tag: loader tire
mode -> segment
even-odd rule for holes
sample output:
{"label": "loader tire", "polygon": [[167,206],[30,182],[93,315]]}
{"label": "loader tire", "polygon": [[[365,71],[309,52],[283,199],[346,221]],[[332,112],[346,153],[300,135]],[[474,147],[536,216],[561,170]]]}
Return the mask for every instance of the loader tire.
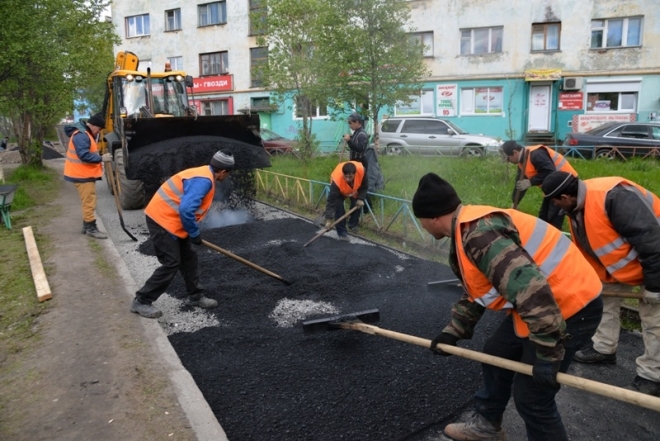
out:
{"label": "loader tire", "polygon": [[143,182],[139,180],[131,180],[127,178],[124,163],[123,152],[120,148],[115,154],[116,172],[119,173],[119,181],[120,186],[119,193],[119,197],[122,209],[128,210],[139,209],[143,208],[146,204],[146,194],[145,194]]}

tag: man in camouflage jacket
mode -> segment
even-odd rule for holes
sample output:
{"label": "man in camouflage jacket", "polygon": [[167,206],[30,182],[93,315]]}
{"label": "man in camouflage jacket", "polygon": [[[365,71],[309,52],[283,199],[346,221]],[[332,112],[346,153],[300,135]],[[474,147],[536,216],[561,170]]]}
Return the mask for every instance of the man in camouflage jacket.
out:
{"label": "man in camouflage jacket", "polygon": [[[516,211],[480,206],[463,206],[452,186],[437,175],[430,173],[422,177],[413,199],[413,210],[424,228],[436,238],[449,237],[451,241],[449,261],[451,268],[466,288],[466,293],[452,308],[450,322],[433,341],[431,349],[441,355],[451,355],[436,347],[438,343],[455,346],[458,340],[472,338],[476,324],[487,308],[509,310],[509,314],[485,344],[484,353],[533,365],[533,377],[483,363],[484,387],[475,394],[475,412],[467,422],[450,424],[444,430],[451,439],[470,440],[505,440],[506,436],[501,426],[502,417],[512,393],[518,411],[525,423],[529,440],[568,440],[554,398],[560,387],[556,380],[556,372],[566,372],[576,351],[591,338],[602,316],[601,286],[598,277],[576,247],[558,231],[539,219]],[[541,233],[542,244],[552,244],[563,261],[571,261],[567,266],[556,265],[551,271],[543,264],[552,258],[535,261],[533,247],[536,236],[522,240],[520,226]],[[484,296],[475,295],[474,282],[475,274],[493,286]],[[566,313],[566,306],[559,307],[557,299],[562,299],[562,305],[573,303],[575,313]],[[529,329],[526,338],[519,335],[521,322]],[[487,214],[470,218],[461,214],[470,212]],[[573,281],[576,290],[568,288]]]}

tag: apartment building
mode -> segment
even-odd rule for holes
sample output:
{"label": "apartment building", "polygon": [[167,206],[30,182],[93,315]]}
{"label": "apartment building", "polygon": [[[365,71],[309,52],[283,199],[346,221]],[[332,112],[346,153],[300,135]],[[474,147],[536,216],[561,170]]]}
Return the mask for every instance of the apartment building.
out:
{"label": "apartment building", "polygon": [[[656,0],[518,0],[509,3],[493,0],[409,0],[412,16],[412,37],[421,39],[425,46],[424,55],[431,72],[420,94],[411,105],[385,109],[383,115],[420,115],[447,118],[467,131],[526,142],[562,140],[568,132],[586,130],[608,121],[649,121],[660,115],[660,11]],[[267,48],[259,47],[250,27],[250,11],[259,7],[259,0],[185,1],[112,0],[112,20],[122,41],[115,49],[135,52],[141,59],[140,70],[161,70],[168,61],[174,69],[182,69],[195,78],[194,99],[201,114],[233,114],[246,111],[259,112],[263,126],[288,137],[294,137],[300,123],[290,103],[269,107],[269,92],[252,72],[254,66],[267,61]],[[336,148],[339,136],[348,129],[344,123],[328,120],[326,109],[317,109],[313,128],[325,151]]]}

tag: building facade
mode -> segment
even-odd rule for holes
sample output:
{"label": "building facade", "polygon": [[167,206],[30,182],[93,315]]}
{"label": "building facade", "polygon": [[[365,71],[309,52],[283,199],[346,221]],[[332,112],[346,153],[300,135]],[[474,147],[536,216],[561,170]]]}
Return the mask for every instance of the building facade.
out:
{"label": "building facade", "polygon": [[[411,105],[385,109],[382,115],[420,115],[447,118],[469,132],[526,142],[561,142],[568,132],[587,130],[608,121],[647,121],[657,119],[660,112],[660,10],[656,0],[533,0],[504,3],[496,0],[410,0],[413,34],[425,44],[424,55],[431,72],[419,97]],[[246,111],[259,112],[263,126],[290,138],[294,137],[300,124],[290,102],[271,109],[268,93],[252,73],[252,67],[267,61],[267,49],[258,46],[250,28],[250,11],[259,7],[259,0],[231,0],[204,2],[176,0],[112,0],[112,20],[122,41],[115,49],[135,52],[141,60],[140,70],[162,70],[167,62],[195,77],[194,100],[201,114],[233,114]],[[328,120],[326,109],[318,109],[312,127],[324,151],[335,150],[342,134],[348,131],[346,123]]]}

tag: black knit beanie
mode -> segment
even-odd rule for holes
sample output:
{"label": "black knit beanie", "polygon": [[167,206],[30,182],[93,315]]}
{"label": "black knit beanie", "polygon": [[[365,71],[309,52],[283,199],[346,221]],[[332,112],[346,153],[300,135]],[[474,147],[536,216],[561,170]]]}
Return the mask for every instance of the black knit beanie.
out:
{"label": "black knit beanie", "polygon": [[105,120],[102,114],[101,113],[97,113],[89,118],[87,122],[87,123],[95,126],[100,128],[104,128],[105,126]]}
{"label": "black knit beanie", "polygon": [[421,178],[417,189],[413,197],[412,204],[414,215],[418,218],[435,218],[452,212],[462,203],[453,187],[446,181],[434,173],[428,173]]}
{"label": "black knit beanie", "polygon": [[549,174],[544,180],[541,187],[542,191],[544,194],[544,198],[559,199],[562,194],[568,194],[564,192],[571,184],[575,182],[578,178],[569,173],[561,171],[556,171]]}

